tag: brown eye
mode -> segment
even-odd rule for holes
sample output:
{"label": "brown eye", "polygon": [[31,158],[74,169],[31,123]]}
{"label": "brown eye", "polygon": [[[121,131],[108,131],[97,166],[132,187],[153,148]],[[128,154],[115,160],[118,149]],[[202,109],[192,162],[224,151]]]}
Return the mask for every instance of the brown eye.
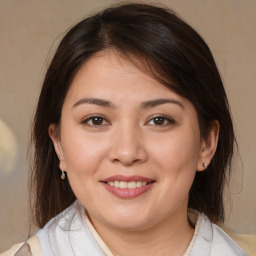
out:
{"label": "brown eye", "polygon": [[149,125],[156,126],[164,126],[176,123],[171,119],[167,117],[163,116],[157,116],[149,120],[147,124]]}
{"label": "brown eye", "polygon": [[106,120],[105,118],[98,116],[90,116],[92,117],[88,118],[81,123],[86,124],[90,126],[100,126],[109,124]]}
{"label": "brown eye", "polygon": [[154,124],[157,125],[161,125],[165,124],[165,120],[166,122],[165,118],[161,117],[157,117],[153,119]]}
{"label": "brown eye", "polygon": [[91,118],[91,121],[93,125],[102,125],[104,120],[103,118],[99,117],[95,117]]}

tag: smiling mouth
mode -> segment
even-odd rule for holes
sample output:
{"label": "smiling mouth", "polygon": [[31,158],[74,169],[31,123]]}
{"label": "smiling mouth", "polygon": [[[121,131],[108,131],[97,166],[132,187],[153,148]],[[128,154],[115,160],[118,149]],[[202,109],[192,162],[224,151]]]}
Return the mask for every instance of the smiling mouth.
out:
{"label": "smiling mouth", "polygon": [[104,182],[107,184],[112,187],[123,189],[133,189],[140,188],[149,184],[153,182],[152,180],[152,182],[140,181],[132,181],[128,182],[122,181],[110,181],[108,182]]}
{"label": "smiling mouth", "polygon": [[113,176],[101,181],[101,182],[107,190],[116,196],[120,198],[127,199],[131,199],[139,196],[145,193],[150,190],[156,181],[151,179],[140,176],[131,176],[129,177],[121,175],[115,175],[117,176]]}

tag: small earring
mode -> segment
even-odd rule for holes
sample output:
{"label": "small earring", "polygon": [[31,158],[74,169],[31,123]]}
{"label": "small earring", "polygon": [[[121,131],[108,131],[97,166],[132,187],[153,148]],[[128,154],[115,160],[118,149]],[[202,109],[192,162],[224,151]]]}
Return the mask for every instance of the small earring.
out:
{"label": "small earring", "polygon": [[61,178],[63,180],[64,180],[66,176],[64,171],[62,171]]}
{"label": "small earring", "polygon": [[203,167],[207,168],[207,164],[205,163],[203,163]]}

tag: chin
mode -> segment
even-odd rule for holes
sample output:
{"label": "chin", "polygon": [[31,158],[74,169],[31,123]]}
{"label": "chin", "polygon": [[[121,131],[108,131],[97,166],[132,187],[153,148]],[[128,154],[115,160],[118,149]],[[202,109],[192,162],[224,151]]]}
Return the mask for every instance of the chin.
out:
{"label": "chin", "polygon": [[105,219],[105,221],[108,225],[113,227],[114,228],[128,230],[141,230],[145,229],[149,226],[152,221],[152,217],[149,216],[144,212],[142,210],[138,211],[127,211],[127,208],[126,211],[122,212],[117,212],[116,210],[115,214],[109,214],[107,219]]}

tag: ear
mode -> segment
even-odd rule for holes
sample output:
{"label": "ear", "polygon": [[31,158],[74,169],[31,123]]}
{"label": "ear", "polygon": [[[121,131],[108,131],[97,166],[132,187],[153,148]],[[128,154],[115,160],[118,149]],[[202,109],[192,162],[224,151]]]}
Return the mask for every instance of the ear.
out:
{"label": "ear", "polygon": [[209,166],[217,148],[218,141],[219,135],[219,122],[216,120],[214,120],[211,124],[210,130],[208,132],[207,137],[202,139],[201,143],[200,154],[198,161],[197,167],[197,171],[203,171]]}
{"label": "ear", "polygon": [[60,162],[59,167],[62,171],[66,171],[66,166],[63,153],[62,146],[61,144],[59,132],[57,132],[57,129],[56,124],[51,123],[48,129],[48,131],[49,135],[53,143],[55,150],[56,153],[58,157]]}

